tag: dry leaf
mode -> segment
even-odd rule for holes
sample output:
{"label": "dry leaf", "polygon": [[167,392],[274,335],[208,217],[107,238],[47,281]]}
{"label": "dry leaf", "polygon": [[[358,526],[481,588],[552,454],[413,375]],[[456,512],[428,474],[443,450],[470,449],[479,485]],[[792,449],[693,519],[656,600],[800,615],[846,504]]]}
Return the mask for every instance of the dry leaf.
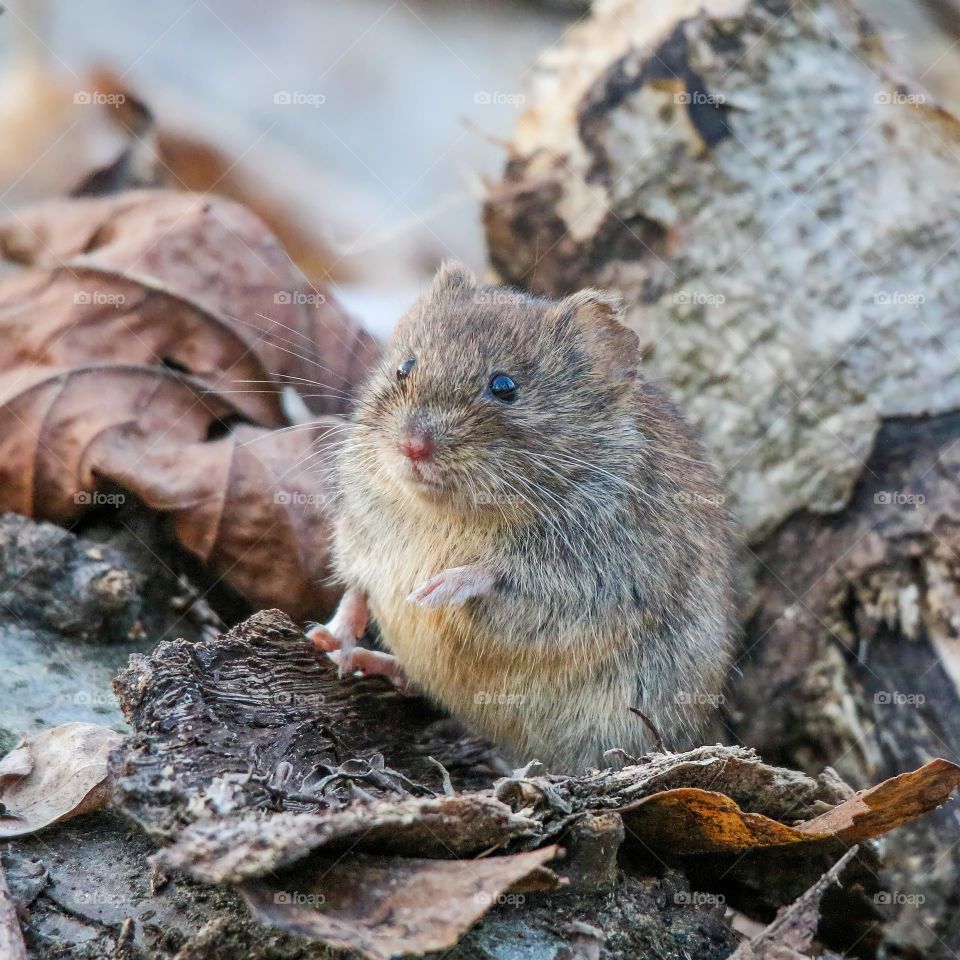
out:
{"label": "dry leaf", "polygon": [[660,792],[621,809],[629,835],[648,847],[679,855],[734,853],[757,848],[773,847],[834,839],[852,844],[880,835],[929,811],[943,803],[960,784],[960,766],[938,758],[911,772],[903,774],[863,791],[817,817],[795,826],[788,826],[763,815],[742,810],[735,801],[722,794],[695,788],[682,788]]}
{"label": "dry leaf", "polygon": [[[109,481],[134,494],[152,508],[170,514],[181,543],[255,605],[278,605],[296,617],[321,616],[331,609],[340,591],[329,584],[330,461],[341,423],[318,415],[347,411],[350,391],[377,358],[378,345],[325,295],[309,286],[258,219],[236,204],[169,191],[138,191],[111,197],[50,201],[0,223],[0,251],[31,268],[0,285],[0,509],[70,524],[101,502],[93,495]],[[276,428],[286,423],[280,395],[294,388],[311,404],[319,424],[269,433],[244,424]]]}
{"label": "dry leaf", "polygon": [[103,433],[87,448],[83,472],[109,479],[137,495],[147,506],[170,514],[180,543],[215,571],[224,571],[225,580],[256,605],[280,604],[291,615],[302,619],[333,607],[340,589],[328,582],[332,494],[331,461],[341,424],[332,418],[324,418],[309,426],[287,431],[269,431],[242,426],[216,441],[183,443],[163,437],[158,440],[149,431],[133,425]]}
{"label": "dry leaf", "polygon": [[356,951],[370,960],[388,960],[393,956],[449,949],[492,906],[529,878],[538,889],[552,889],[559,881],[543,867],[559,852],[555,846],[530,852],[477,860],[430,860],[357,856],[343,861],[319,862],[309,877],[292,874],[267,882],[250,883],[241,888],[257,920],[322,941],[332,948]]}
{"label": "dry leaf", "polygon": [[226,399],[211,394],[199,383],[156,368],[110,364],[95,364],[64,370],[44,367],[0,373],[0,509],[69,524],[91,508],[88,494],[98,483],[86,456],[89,446],[110,429],[136,422],[144,437],[163,436],[165,440],[186,443],[204,440],[213,424],[238,412]]}
{"label": "dry leaf", "polygon": [[33,759],[29,747],[26,743],[22,743],[11,751],[0,760],[0,788],[5,781],[11,779],[19,779],[29,774],[33,768]]}
{"label": "dry leaf", "polygon": [[[348,395],[378,358],[377,342],[345,314],[327,290],[309,284],[259,219],[239,205],[223,199],[162,190],[133,191],[109,197],[49,201],[0,220],[0,254],[17,262],[44,268],[45,275],[67,274],[56,281],[64,293],[74,281],[79,296],[89,292],[104,302],[127,290],[133,303],[148,294],[163,295],[218,320],[246,345],[278,384],[287,379],[306,388],[303,393],[316,395],[315,413],[344,413],[348,408]],[[202,376],[194,351],[168,354],[192,374]],[[138,294],[129,291],[128,283],[140,288]],[[260,384],[258,389],[271,390],[271,384]]]}
{"label": "dry leaf", "polygon": [[238,410],[257,423],[276,427],[285,424],[277,386],[270,387],[270,364],[285,366],[285,355],[274,356],[268,348],[257,343],[254,332],[226,321],[182,299],[122,278],[108,278],[86,272],[29,270],[0,284],[0,371],[34,366],[65,367],[105,362],[143,365],[163,370],[187,371],[211,389],[224,391]]}
{"label": "dry leaf", "polygon": [[916,770],[898,775],[871,788],[859,791],[851,798],[817,817],[797,826],[800,832],[811,837],[838,836],[847,843],[857,843],[885,833],[936,808],[947,800],[960,783],[960,767],[946,760],[937,758],[931,761]]}
{"label": "dry leaf", "polygon": [[238,882],[283,869],[326,847],[379,853],[447,859],[474,854],[499,846],[538,827],[535,822],[513,812],[506,805],[489,796],[466,794],[452,796],[357,802],[342,810],[331,809],[320,813],[281,813],[268,816],[250,815],[227,821],[200,822],[186,829],[172,846],[160,850],[153,859],[165,869],[185,871],[200,879],[215,883]]}
{"label": "dry leaf", "polygon": [[66,723],[31,737],[27,743],[33,762],[32,770],[23,777],[0,779],[0,838],[10,838],[34,832],[54,823],[98,809],[108,801],[109,790],[105,784],[107,755],[124,740],[122,736],[109,728],[87,723]]}

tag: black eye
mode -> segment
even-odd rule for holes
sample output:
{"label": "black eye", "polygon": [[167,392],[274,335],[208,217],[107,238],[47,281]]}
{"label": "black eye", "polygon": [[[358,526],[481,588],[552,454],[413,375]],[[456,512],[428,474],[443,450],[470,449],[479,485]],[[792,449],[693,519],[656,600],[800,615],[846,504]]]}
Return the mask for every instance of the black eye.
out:
{"label": "black eye", "polygon": [[512,401],[516,398],[517,392],[517,387],[512,378],[505,374],[501,373],[497,373],[492,376],[489,386],[490,391],[497,399],[508,402]]}
{"label": "black eye", "polygon": [[409,358],[401,363],[397,368],[396,373],[398,380],[404,380],[410,373],[416,364],[416,360],[413,358]]}

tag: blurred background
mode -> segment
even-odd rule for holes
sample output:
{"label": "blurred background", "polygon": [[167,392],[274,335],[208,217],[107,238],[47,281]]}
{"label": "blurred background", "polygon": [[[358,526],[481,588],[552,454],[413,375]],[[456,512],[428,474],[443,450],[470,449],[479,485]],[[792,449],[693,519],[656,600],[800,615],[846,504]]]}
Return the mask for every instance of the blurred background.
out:
{"label": "blurred background", "polygon": [[116,94],[136,98],[153,113],[163,175],[170,184],[238,196],[264,214],[311,278],[333,280],[346,303],[380,330],[411,299],[442,257],[455,255],[479,269],[485,262],[478,212],[483,177],[496,174],[504,161],[502,142],[516,122],[532,62],[582,11],[562,4],[436,3],[419,0],[354,0],[350,4],[288,0],[266,5],[248,0],[180,0],[160,5],[132,5],[113,0],[75,4],[19,0],[0,16],[4,80],[0,100],[0,200],[9,207],[72,189],[90,170],[108,165],[126,147],[151,138]]}
{"label": "blurred background", "polygon": [[[479,213],[484,179],[498,176],[507,158],[505,143],[521,115],[526,91],[536,82],[533,62],[586,13],[584,2],[433,2],[429,0],[279,0],[267,5],[246,0],[178,0],[152,5],[96,0],[79,3],[17,0],[0,15],[0,203],[7,209],[75,188],[92,170],[107,167],[127,150],[146,178],[158,177],[168,185],[238,197],[265,217],[311,280],[332,280],[343,302],[376,332],[385,332],[444,256],[455,256],[480,271],[486,263]],[[914,0],[870,0],[862,5],[887,27],[895,50],[935,95],[952,102],[958,90],[957,14],[951,3]]]}

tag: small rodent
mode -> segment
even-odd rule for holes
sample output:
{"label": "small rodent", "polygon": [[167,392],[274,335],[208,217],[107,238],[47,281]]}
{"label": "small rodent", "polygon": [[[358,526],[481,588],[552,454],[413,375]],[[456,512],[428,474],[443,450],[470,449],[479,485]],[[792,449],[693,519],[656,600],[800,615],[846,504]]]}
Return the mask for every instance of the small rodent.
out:
{"label": "small rodent", "polygon": [[[638,337],[622,323],[615,299],[590,289],[557,302],[482,284],[462,266],[445,263],[431,288],[398,323],[382,364],[362,393],[339,457],[334,563],[347,592],[331,622],[310,632],[317,645],[339,657],[342,670],[382,673],[411,683],[519,762],[537,758],[558,772],[600,765],[611,747],[636,755],[655,746],[651,731],[629,708],[638,708],[673,748],[688,743],[721,689],[730,659],[732,561],[728,524],[716,478],[682,418],[662,392],[641,377]],[[355,646],[367,625],[369,611],[391,656]]]}

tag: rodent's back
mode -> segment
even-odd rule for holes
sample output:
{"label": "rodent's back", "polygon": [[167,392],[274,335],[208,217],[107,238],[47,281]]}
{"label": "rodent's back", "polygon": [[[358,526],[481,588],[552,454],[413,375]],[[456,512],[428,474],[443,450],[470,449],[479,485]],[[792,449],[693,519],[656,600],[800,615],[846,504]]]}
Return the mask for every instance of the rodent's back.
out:
{"label": "rodent's back", "polygon": [[[341,465],[342,500],[336,538],[337,567],[345,581],[365,589],[384,641],[414,681],[453,713],[505,746],[518,761],[536,757],[561,768],[600,762],[604,748],[647,749],[653,738],[628,707],[643,710],[673,747],[689,739],[704,705],[715,702],[729,659],[731,561],[727,520],[716,480],[689,428],[664,394],[639,376],[635,337],[620,325],[607,298],[588,292],[558,305],[526,298],[516,310],[540,329],[517,331],[518,318],[494,310],[487,324],[478,304],[495,303],[495,288],[481,288],[459,271],[439,283],[398,332],[383,372],[371,385],[359,407],[356,435],[347,443]],[[447,567],[481,563],[496,573],[496,591],[455,608],[424,610],[405,601],[413,586]],[[426,495],[406,481],[392,451],[399,427],[413,421],[435,431],[438,486]],[[498,369],[519,386],[508,407],[480,391]],[[399,386],[390,380],[391,369],[414,358],[414,376]],[[455,344],[465,334],[444,319],[451,314],[472,325],[473,343]],[[501,330],[513,338],[505,350],[492,335]]]}

